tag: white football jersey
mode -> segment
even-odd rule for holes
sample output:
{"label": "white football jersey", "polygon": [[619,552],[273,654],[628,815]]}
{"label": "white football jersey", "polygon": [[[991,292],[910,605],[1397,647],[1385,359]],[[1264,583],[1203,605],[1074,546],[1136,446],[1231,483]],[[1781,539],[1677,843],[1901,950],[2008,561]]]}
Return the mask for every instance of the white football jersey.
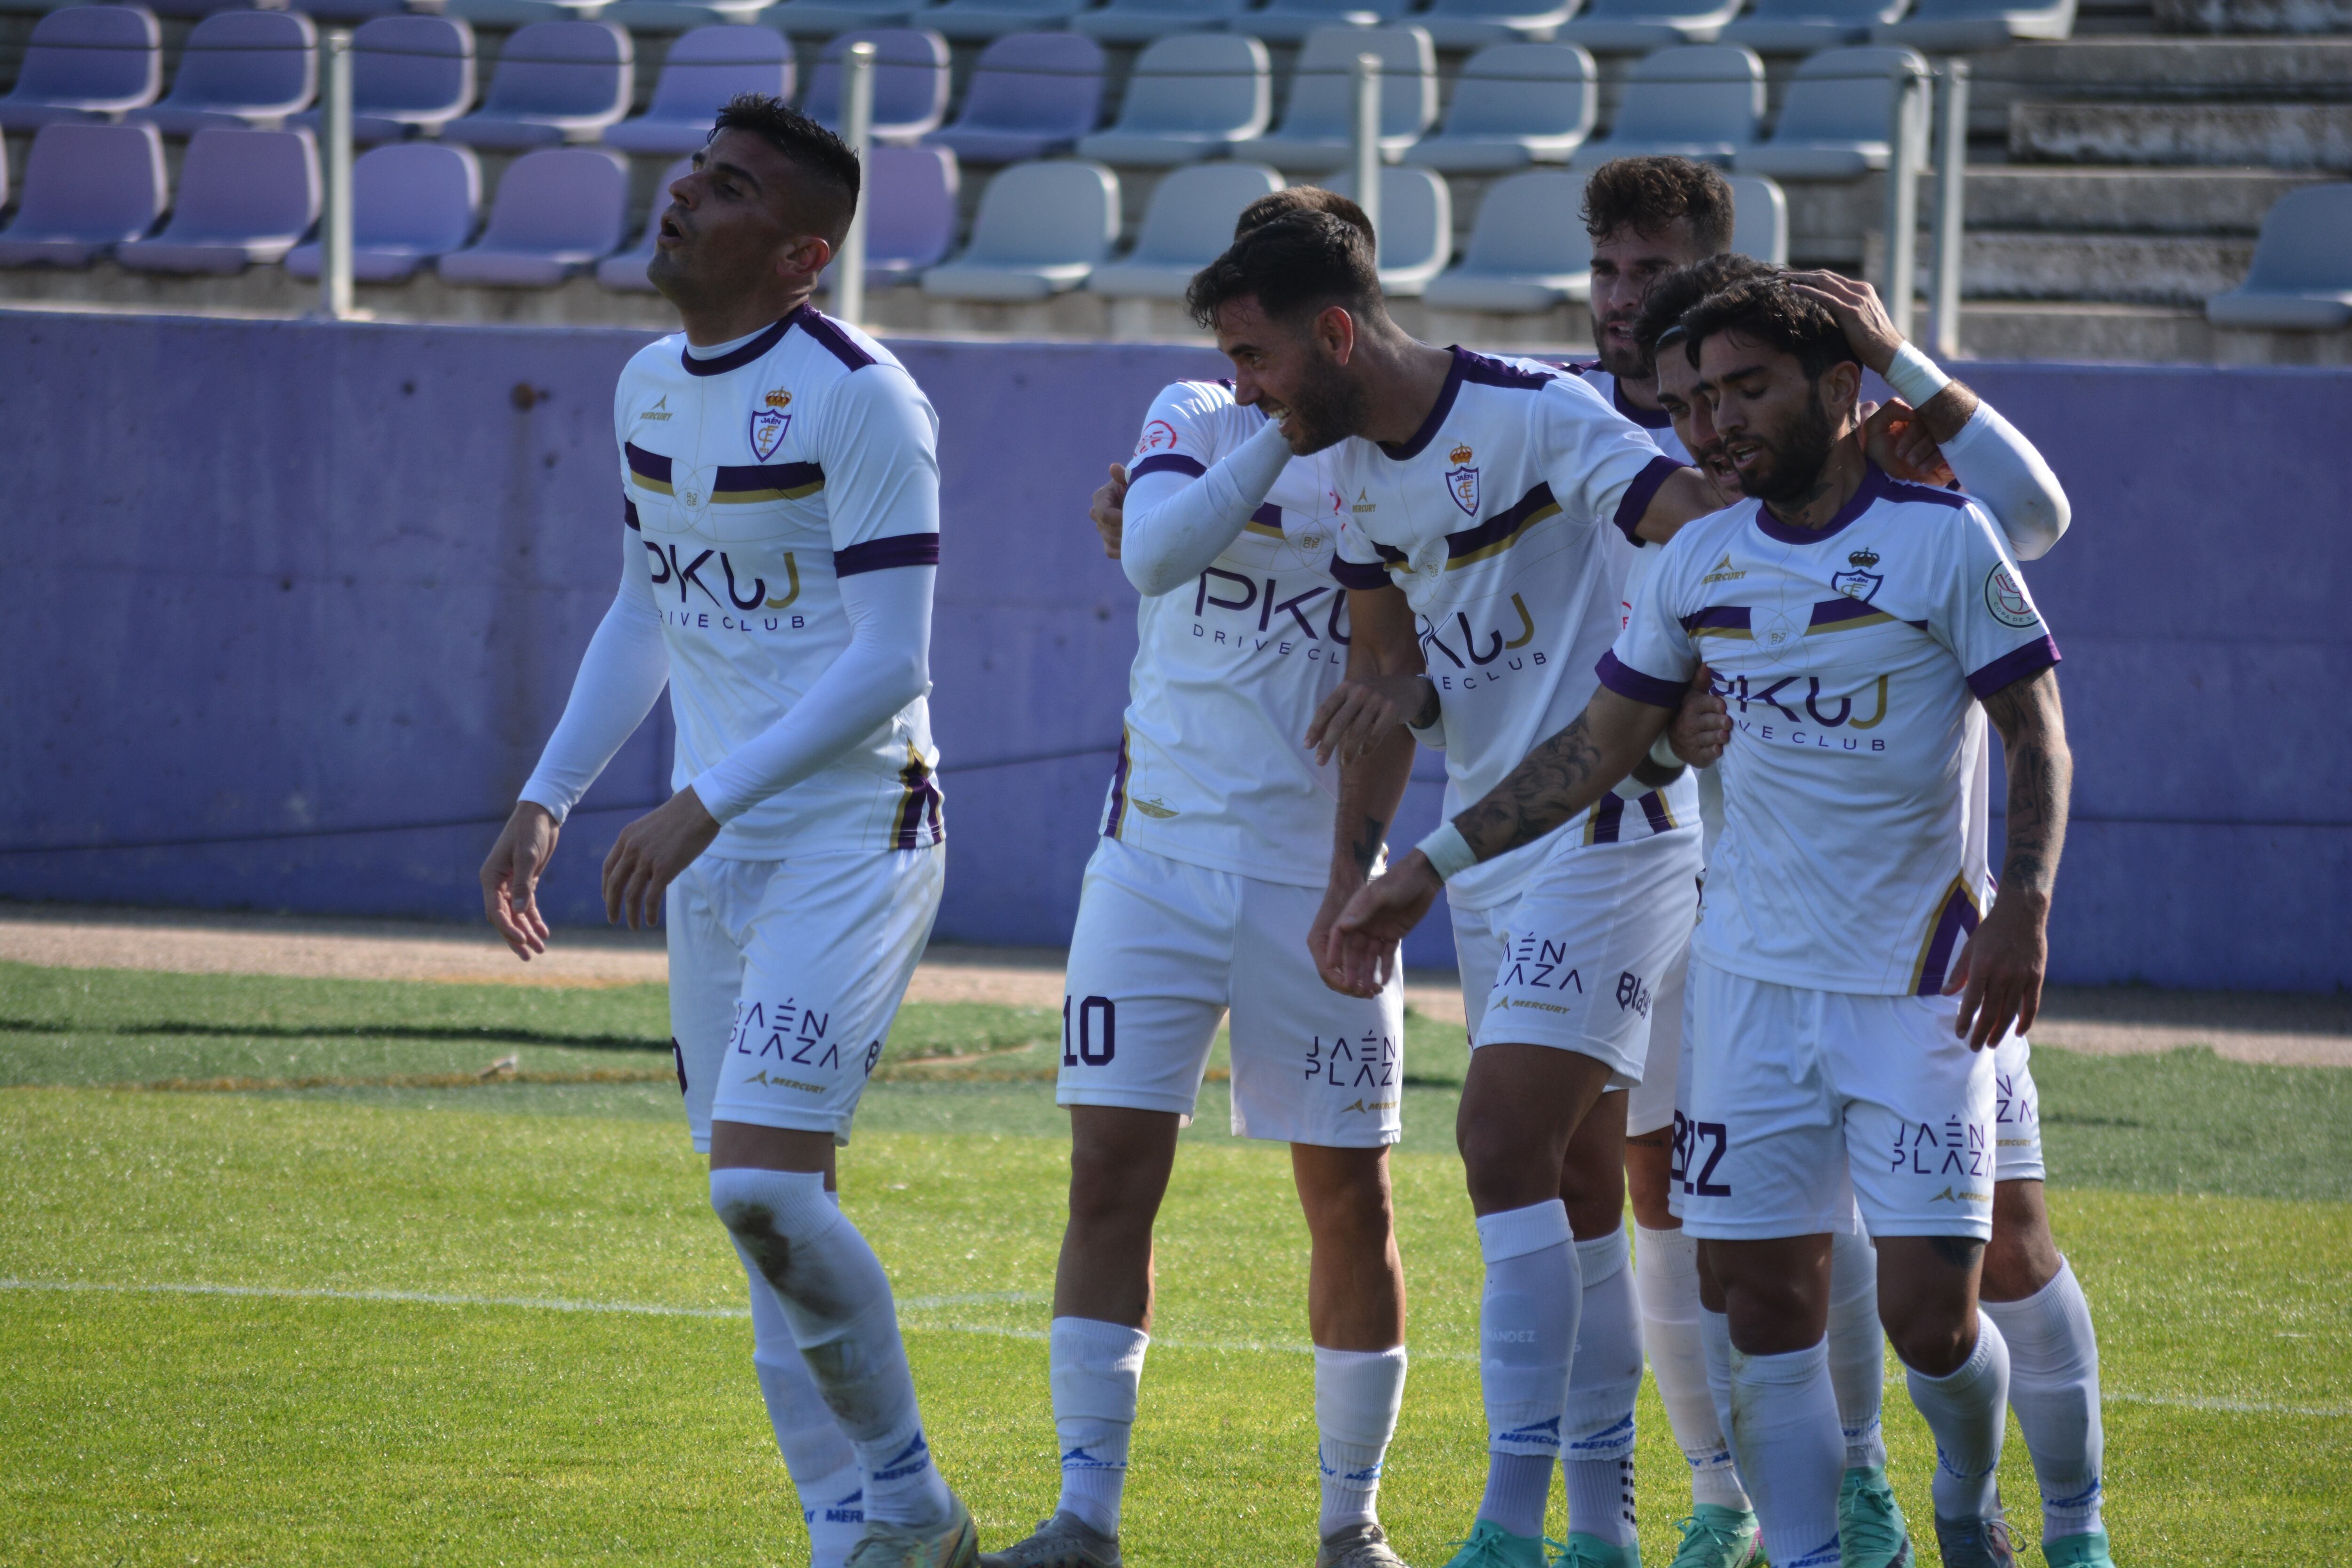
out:
{"label": "white football jersey", "polygon": [[1694,952],[1713,965],[1750,978],[1802,988],[1875,994],[1935,994],[1981,911],[1987,877],[1984,812],[1970,800],[1984,746],[1977,700],[2055,663],[2060,656],[1990,514],[1962,494],[1891,480],[1874,467],[1849,504],[1820,531],[1781,525],[1751,499],[1686,526],[1666,548],[1627,629],[1601,663],[1601,679],[1621,694],[1671,708],[1703,659],[1731,710],[1733,736],[1721,762],[1727,824],[1710,862]]}
{"label": "white football jersey", "polygon": [[[1338,787],[1337,763],[1320,766],[1302,742],[1317,707],[1344,673],[1348,637],[1345,597],[1330,573],[1337,530],[1328,522],[1315,460],[1293,458],[1243,532],[1193,583],[1141,601],[1124,731],[1100,826],[1102,835],[1174,859],[1264,880],[1320,889],[1328,880]],[[1162,471],[1197,477],[1264,427],[1265,416],[1234,402],[1228,382],[1178,382],[1162,390],[1150,407],[1129,471],[1134,479]]]}
{"label": "white football jersey", "polygon": [[[1475,804],[1536,746],[1580,715],[1594,689],[1594,664],[1618,633],[1620,592],[1634,552],[1626,542],[1653,495],[1675,468],[1642,430],[1618,416],[1585,381],[1534,361],[1496,359],[1455,349],[1453,370],[1426,422],[1410,441],[1395,447],[1351,437],[1324,454],[1323,474],[1341,526],[1338,581],[1353,589],[1399,585],[1418,615],[1423,656],[1441,699],[1449,817]],[[1566,831],[1612,843],[1696,822],[1696,787],[1686,773],[1664,790],[1631,804],[1612,794]],[[1552,845],[1550,835],[1451,878],[1447,898],[1465,910],[1487,909],[1514,897]]]}
{"label": "white football jersey", "polygon": [[[850,642],[837,583],[858,573],[939,561],[937,418],[924,394],[890,353],[871,339],[805,305],[737,350],[708,360],[689,357],[682,333],[641,349],[620,375],[614,406],[627,524],[642,535],[643,565],[663,620],[677,735],[673,785],[681,788],[781,719]],[[710,852],[722,858],[771,858],[813,848],[919,848],[940,841],[944,827],[926,698],[917,698],[869,737],[816,773],[746,809],[724,826]]]}
{"label": "white football jersey", "polygon": [[[1620,416],[1643,429],[1663,454],[1685,466],[1695,466],[1693,458],[1674,429],[1670,416],[1662,409],[1644,409],[1629,402],[1623,395],[1618,378],[1596,362],[1570,363],[1566,368],[1598,392]],[[1660,554],[1661,547],[1629,535],[1626,542],[1633,552],[1619,602],[1619,626],[1621,631],[1630,619],[1632,606]]]}

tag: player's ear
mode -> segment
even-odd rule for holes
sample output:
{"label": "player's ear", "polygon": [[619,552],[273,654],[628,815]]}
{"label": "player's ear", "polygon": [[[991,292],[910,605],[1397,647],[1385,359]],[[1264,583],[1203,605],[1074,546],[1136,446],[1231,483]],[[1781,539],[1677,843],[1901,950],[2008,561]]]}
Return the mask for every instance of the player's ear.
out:
{"label": "player's ear", "polygon": [[1819,384],[1823,405],[1833,419],[1842,420],[1850,415],[1858,417],[1863,367],[1853,360],[1836,362],[1824,371]]}
{"label": "player's ear", "polygon": [[823,237],[811,235],[795,238],[779,253],[776,267],[779,276],[795,279],[805,278],[813,283],[835,257],[835,247]]}
{"label": "player's ear", "polygon": [[1319,311],[1312,325],[1310,334],[1323,351],[1337,363],[1343,366],[1349,363],[1357,337],[1357,324],[1352,316],[1345,308],[1335,305]]}

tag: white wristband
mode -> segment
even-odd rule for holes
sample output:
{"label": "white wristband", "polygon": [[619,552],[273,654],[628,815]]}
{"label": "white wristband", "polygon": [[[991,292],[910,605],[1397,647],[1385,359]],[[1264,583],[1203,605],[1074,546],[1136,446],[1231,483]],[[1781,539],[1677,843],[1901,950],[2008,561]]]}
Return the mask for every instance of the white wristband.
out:
{"label": "white wristband", "polygon": [[1948,385],[1952,378],[1941,370],[1935,362],[1915,345],[1906,342],[1899,348],[1883,378],[1894,391],[1915,409],[1922,406]]}
{"label": "white wristband", "polygon": [[1661,767],[1670,769],[1680,769],[1687,765],[1671,747],[1669,732],[1662,731],[1654,742],[1649,754],[1652,762]]}
{"label": "white wristband", "polygon": [[1419,842],[1416,847],[1428,860],[1442,880],[1447,880],[1477,863],[1477,858],[1457,827],[1449,820]]}

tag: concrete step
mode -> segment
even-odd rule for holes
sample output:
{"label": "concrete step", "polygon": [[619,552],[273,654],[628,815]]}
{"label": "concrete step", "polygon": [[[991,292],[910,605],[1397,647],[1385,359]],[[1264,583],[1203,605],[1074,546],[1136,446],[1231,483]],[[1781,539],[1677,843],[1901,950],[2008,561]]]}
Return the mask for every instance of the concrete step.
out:
{"label": "concrete step", "polygon": [[[1967,218],[1969,228],[2072,233],[2253,236],[2272,205],[2288,191],[2326,180],[2324,174],[2268,169],[2111,168],[2013,164],[1970,167],[1967,181]],[[1932,213],[1934,181],[1923,182],[1922,210]]]}
{"label": "concrete step", "polygon": [[1961,272],[1964,298],[2097,301],[2200,307],[2207,297],[2239,285],[2251,266],[2254,242],[2243,237],[2040,233],[2029,231],[1971,231],[1966,237]]}
{"label": "concrete step", "polygon": [[2069,42],[2022,45],[1977,57],[1973,62],[1969,121],[1973,141],[2007,144],[2015,106],[2064,100],[2209,103],[2324,101],[2352,97],[2352,38],[2284,39],[2079,36]]}
{"label": "concrete step", "polygon": [[1970,303],[1961,310],[1961,343],[1967,356],[1990,360],[2264,364],[2352,366],[2352,332],[2253,332],[2225,331],[2210,326],[2200,309],[2119,304]]}
{"label": "concrete step", "polygon": [[2012,161],[2144,165],[2260,166],[2274,169],[2352,172],[2352,103],[2154,103],[2047,101],[2015,103],[2010,110],[2009,153]]}
{"label": "concrete step", "polygon": [[2155,0],[2153,7],[2156,30],[2170,33],[2304,35],[2352,32],[2352,5],[2344,0]]}

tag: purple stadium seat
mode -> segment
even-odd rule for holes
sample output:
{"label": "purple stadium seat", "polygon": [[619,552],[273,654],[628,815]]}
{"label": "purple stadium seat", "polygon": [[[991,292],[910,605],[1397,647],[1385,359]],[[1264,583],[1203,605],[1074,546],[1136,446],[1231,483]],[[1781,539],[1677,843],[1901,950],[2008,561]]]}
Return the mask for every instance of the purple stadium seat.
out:
{"label": "purple stadium seat", "polygon": [[956,156],[944,147],[874,148],[866,184],[867,236],[866,275],[869,288],[915,282],[923,270],[943,260],[953,244],[957,226],[960,176]]}
{"label": "purple stadium seat", "polygon": [[627,112],[633,91],[633,45],[627,31],[604,22],[566,20],[533,23],[514,32],[499,56],[488,95],[479,111],[445,125],[444,138],[477,147],[514,150],[592,140]]}
{"label": "purple stadium seat", "polygon": [[141,0],[142,5],[162,16],[178,19],[199,19],[226,11],[249,9],[253,0]]}
{"label": "purple stadium seat", "polygon": [[151,10],[128,5],[88,5],[51,12],[36,23],[12,91],[0,101],[0,129],[34,131],[51,121],[102,119],[154,102],[162,85],[160,27]]}
{"label": "purple stadium seat", "polygon": [[1104,88],[1102,49],[1092,38],[1071,33],[1021,33],[1001,38],[982,50],[967,85],[961,113],[955,122],[925,137],[925,143],[950,148],[965,163],[1004,164],[1068,152],[1077,140],[1097,129]]}
{"label": "purple stadium seat", "polygon": [[309,16],[287,11],[244,10],[220,13],[201,21],[188,37],[170,93],[157,105],[132,112],[128,119],[153,123],[168,135],[191,136],[203,128],[274,128],[309,104],[316,89],[316,30]]}
{"label": "purple stadium seat", "polygon": [[662,217],[670,203],[669,187],[692,171],[692,158],[680,159],[666,169],[656,186],[639,244],[596,264],[595,275],[602,287],[617,291],[653,292],[653,285],[646,279],[646,269],[655,254]]}
{"label": "purple stadium seat", "polygon": [[909,28],[871,28],[841,34],[827,45],[813,74],[803,110],[814,119],[839,132],[843,56],[853,42],[873,42],[877,49],[874,78],[873,134],[877,142],[910,143],[941,125],[950,90],[950,48],[945,39],[936,33]]}
{"label": "purple stadium seat", "polygon": [[310,16],[317,21],[347,25],[362,24],[377,18],[402,15],[408,9],[404,0],[289,0],[290,7]]}
{"label": "purple stadium seat", "polygon": [[[425,265],[464,246],[470,236],[479,206],[481,181],[478,161],[469,150],[430,142],[408,142],[375,148],[356,159],[353,165],[353,277],[367,281],[404,280]],[[320,271],[320,245],[314,241],[294,247],[285,258],[287,271],[298,277],[315,279]]]}
{"label": "purple stadium seat", "polygon": [[125,243],[114,254],[121,266],[136,270],[178,273],[235,273],[256,262],[277,262],[302,237],[319,214],[322,186],[315,144],[308,132],[214,128],[198,131],[189,143],[171,217],[161,236]]}
{"label": "purple stadium seat", "polygon": [[[471,27],[462,20],[436,16],[387,16],[365,22],[354,30],[352,45],[353,140],[362,144],[394,141],[445,124],[466,112],[474,99],[476,47]],[[320,130],[320,114],[314,110],[289,117],[289,123]]]}
{"label": "purple stadium seat", "polygon": [[737,93],[760,92],[789,100],[794,92],[795,69],[793,45],[781,35],[762,27],[724,25],[698,28],[677,38],[667,57],[646,114],[605,130],[603,143],[633,153],[691,153],[709,139],[718,109]]}
{"label": "purple stadium seat", "polygon": [[536,150],[516,160],[500,181],[485,231],[475,246],[442,258],[437,265],[442,279],[452,283],[514,287],[551,287],[611,254],[622,242],[627,190],[626,162],[621,155],[597,147]]}
{"label": "purple stadium seat", "polygon": [[20,204],[15,221],[0,235],[0,266],[85,267],[112,246],[144,236],[168,204],[161,135],[152,127],[61,122],[44,127],[37,134],[26,163]]}

